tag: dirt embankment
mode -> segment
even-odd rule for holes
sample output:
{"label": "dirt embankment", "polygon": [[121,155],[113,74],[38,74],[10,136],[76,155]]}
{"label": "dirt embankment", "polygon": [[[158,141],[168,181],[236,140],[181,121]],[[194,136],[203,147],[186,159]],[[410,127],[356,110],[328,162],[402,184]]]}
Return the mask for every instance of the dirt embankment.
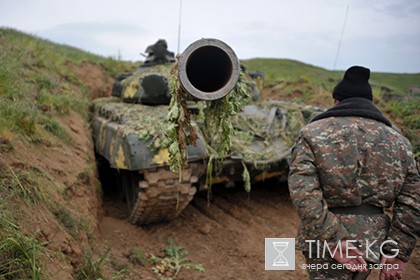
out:
{"label": "dirt embankment", "polygon": [[[41,190],[46,196],[46,203],[33,205],[16,201],[13,205],[14,210],[19,212],[20,223],[24,232],[31,236],[36,235],[41,241],[48,242],[47,248],[46,267],[50,275],[55,275],[56,279],[70,279],[75,269],[80,266],[84,248],[89,248],[89,240],[98,223],[98,212],[101,208],[101,198],[97,190],[97,182],[95,168],[95,160],[92,152],[90,152],[93,148],[91,139],[84,121],[78,113],[70,112],[67,116],[60,119],[60,123],[67,128],[73,144],[68,146],[59,141],[49,141],[28,145],[17,141],[13,144],[14,148],[13,152],[5,154],[1,159],[0,165],[9,166],[14,170],[15,174],[34,174],[42,179]],[[61,257],[57,252],[61,252],[66,258]]]}
{"label": "dirt embankment", "polygon": [[[39,240],[46,243],[46,249],[42,267],[46,271],[41,275],[46,275],[52,279],[72,279],[81,266],[85,252],[89,249],[96,232],[98,231],[102,208],[102,200],[100,184],[97,178],[96,163],[90,129],[86,119],[74,110],[64,114],[55,114],[50,107],[44,107],[43,110],[51,110],[51,114],[68,135],[68,139],[60,139],[56,137],[45,137],[28,141],[22,141],[17,137],[8,139],[13,143],[13,148],[8,151],[0,150],[0,173],[6,174],[2,178],[8,174],[13,174],[11,181],[18,184],[22,182],[40,193],[44,196],[42,203],[31,203],[27,201],[12,198],[9,204],[11,208],[6,210],[14,212],[20,229],[28,236],[34,236]],[[94,98],[110,92],[112,81],[101,67],[88,63],[82,63],[81,67],[72,65],[80,78]],[[71,89],[77,98],[83,98],[83,90],[75,87]]]}

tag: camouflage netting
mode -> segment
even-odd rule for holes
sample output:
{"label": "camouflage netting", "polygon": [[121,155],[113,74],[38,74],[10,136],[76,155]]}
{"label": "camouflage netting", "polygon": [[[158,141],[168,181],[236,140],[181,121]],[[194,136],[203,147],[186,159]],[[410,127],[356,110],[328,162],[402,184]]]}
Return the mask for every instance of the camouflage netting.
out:
{"label": "camouflage netting", "polygon": [[[231,155],[243,157],[246,162],[259,161],[267,161],[274,160],[279,157],[279,146],[273,143],[281,140],[282,146],[291,148],[298,136],[300,130],[312,116],[318,113],[317,108],[302,105],[295,103],[279,101],[265,101],[247,107],[244,109],[252,109],[253,113],[247,113],[248,110],[234,117],[233,122],[235,133],[232,137],[233,147],[232,145]],[[261,145],[253,145],[258,139]]]}
{"label": "camouflage netting", "polygon": [[[235,133],[232,137],[233,144],[231,154],[237,156],[241,157],[248,161],[268,160],[276,158],[277,150],[277,146],[273,145],[273,141],[283,136],[283,140],[289,134],[286,130],[286,127],[282,128],[282,123],[278,120],[274,120],[268,124],[266,116],[249,116],[241,114],[235,118],[233,124],[235,128]],[[260,145],[255,145],[256,142],[260,142]]]}
{"label": "camouflage netting", "polygon": [[[246,106],[245,111],[232,117],[232,126],[233,130],[229,135],[230,146],[225,155],[220,156],[214,146],[208,148],[212,150],[214,158],[229,156],[242,157],[246,162],[274,160],[279,156],[278,145],[272,144],[280,139],[284,145],[290,148],[293,144],[304,124],[312,117],[320,112],[319,108],[281,101],[265,101]],[[122,131],[124,135],[131,133],[138,134],[140,140],[144,141],[151,140],[149,148],[153,150],[168,147],[172,144],[178,145],[168,136],[168,131],[173,125],[167,120],[168,106],[150,106],[139,104],[130,104],[122,102],[119,98],[102,98],[94,101],[94,109],[98,110],[97,114],[108,120],[124,126]],[[198,101],[201,115],[193,115],[191,122],[195,130],[199,129],[193,122],[198,121],[200,128],[205,127],[203,111],[204,103]],[[221,133],[222,128],[219,126],[207,131],[206,135],[207,143],[216,134]],[[269,115],[274,111],[275,115]]]}
{"label": "camouflage netting", "polygon": [[165,135],[168,124],[165,120],[168,110],[168,106],[150,106],[139,104],[124,103],[118,98],[110,98],[102,98],[94,100],[94,109],[97,110],[96,114],[110,121],[123,125],[122,133],[126,135],[130,133],[138,134],[140,140],[145,141],[152,140],[149,147],[152,150],[157,150],[168,145]]}

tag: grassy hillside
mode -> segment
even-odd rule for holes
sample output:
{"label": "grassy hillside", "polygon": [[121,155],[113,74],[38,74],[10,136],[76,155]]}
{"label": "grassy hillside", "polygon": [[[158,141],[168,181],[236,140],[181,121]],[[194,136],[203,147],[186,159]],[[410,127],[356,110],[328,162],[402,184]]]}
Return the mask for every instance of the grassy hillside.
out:
{"label": "grassy hillside", "polygon": [[[1,64],[0,69],[0,134],[3,138],[11,133],[34,140],[45,132],[56,133],[62,133],[62,129],[50,117],[51,113],[66,113],[72,108],[77,109],[82,115],[87,116],[88,98],[87,87],[80,81],[71,65],[80,65],[84,60],[92,63],[102,65],[108,75],[113,75],[118,72],[115,61],[110,58],[99,57],[68,46],[59,45],[12,30],[6,29],[0,29],[0,37],[1,43],[0,60]],[[73,90],[74,86],[82,91],[82,96],[76,96]]]}
{"label": "grassy hillside", "polygon": [[[337,81],[341,80],[344,72],[342,71],[331,71],[297,61],[285,59],[251,59],[251,60],[242,61],[249,71],[261,71],[265,73],[265,81],[267,86],[271,86],[283,80],[292,81],[296,81],[300,79],[306,79],[312,84],[320,86],[324,86],[328,89],[333,88]],[[420,73],[414,74],[382,73],[372,71],[370,81],[373,87],[379,87],[384,86],[390,89],[395,93],[400,94],[407,94],[410,87],[420,87]]]}
{"label": "grassy hillside", "polygon": [[90,243],[97,225],[97,214],[100,204],[100,186],[96,178],[96,168],[88,122],[88,113],[89,101],[93,94],[107,94],[110,89],[113,75],[125,71],[134,65],[94,55],[71,47],[60,45],[10,29],[0,29],[0,244],[0,279],[67,279],[72,275],[79,275],[84,271],[82,260],[87,258],[87,263],[94,264],[90,252]]}
{"label": "grassy hillside", "polygon": [[338,79],[341,75],[337,72],[333,72],[294,60],[284,59],[270,59],[254,59],[243,61],[243,63],[246,67],[248,71],[262,71],[265,75],[265,86],[272,86],[281,81],[297,81],[300,79],[308,79],[312,83],[320,86],[331,79]]}

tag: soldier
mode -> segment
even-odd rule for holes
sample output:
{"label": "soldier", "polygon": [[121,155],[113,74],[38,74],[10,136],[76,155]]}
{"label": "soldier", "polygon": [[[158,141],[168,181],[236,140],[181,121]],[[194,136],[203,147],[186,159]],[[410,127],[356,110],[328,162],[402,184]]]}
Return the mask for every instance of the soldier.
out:
{"label": "soldier", "polygon": [[174,53],[167,50],[168,46],[166,40],[162,39],[159,39],[155,44],[147,46],[146,51],[145,51],[148,55],[142,67],[147,66],[151,66],[155,65],[168,63],[175,62],[175,58]]}
{"label": "soldier", "polygon": [[[382,268],[380,275],[381,279],[401,279],[404,265],[410,257],[420,231],[420,178],[410,142],[393,128],[391,122],[372,104],[372,91],[369,83],[370,69],[354,65],[345,72],[343,80],[332,90],[336,105],[315,118],[303,128],[292,152],[292,158],[288,181],[291,198],[301,219],[297,239],[297,248],[303,251],[309,268],[323,268],[309,270],[310,279],[365,279],[373,268]],[[393,206],[393,221],[384,213],[384,209]]]}

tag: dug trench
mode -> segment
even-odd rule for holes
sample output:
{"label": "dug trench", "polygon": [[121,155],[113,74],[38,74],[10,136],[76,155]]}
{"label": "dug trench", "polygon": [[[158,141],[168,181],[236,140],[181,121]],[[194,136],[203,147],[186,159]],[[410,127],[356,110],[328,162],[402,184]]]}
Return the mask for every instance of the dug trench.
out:
{"label": "dug trench", "polygon": [[[185,269],[180,272],[179,279],[276,279],[276,273],[264,272],[264,237],[293,237],[298,223],[298,218],[291,205],[288,196],[287,186],[274,180],[255,185],[251,193],[246,193],[241,185],[234,188],[227,188],[223,185],[213,185],[210,200],[207,191],[198,193],[178,218],[170,222],[143,226],[133,226],[128,221],[128,208],[119,191],[112,185],[113,179],[109,175],[109,169],[105,172],[100,172],[104,192],[102,209],[103,215],[99,225],[100,233],[96,250],[100,252],[106,252],[108,248],[112,248],[108,256],[113,268],[130,271],[128,279],[155,279],[151,270],[151,264],[146,261],[139,266],[129,262],[134,256],[133,248],[144,252],[147,258],[147,254],[162,255],[162,250],[168,245],[166,239],[170,238],[179,246],[184,247],[192,264],[202,264],[205,268],[205,273],[190,269]],[[301,271],[281,273],[282,279],[301,279],[305,274]],[[298,256],[298,260],[301,264],[303,259]]]}
{"label": "dug trench", "polygon": [[[250,193],[246,193],[240,185],[234,188],[226,188],[222,185],[213,186],[211,199],[209,200],[206,192],[199,192],[178,218],[171,222],[144,226],[134,226],[129,223],[127,206],[115,190],[108,189],[104,192],[103,207],[104,215],[100,223],[100,235],[97,248],[98,252],[105,252],[107,248],[112,248],[109,255],[113,268],[124,269],[130,271],[128,279],[154,279],[150,263],[144,262],[139,266],[130,263],[133,253],[132,248],[137,248],[146,253],[162,255],[162,251],[167,245],[166,240],[171,237],[176,244],[185,248],[188,253],[188,257],[193,264],[201,264],[206,268],[205,272],[188,269],[182,270],[179,275],[179,279],[304,279],[307,273],[299,267],[305,262],[300,252],[296,252],[296,271],[264,271],[264,238],[277,237],[294,237],[299,223],[299,219],[290,200],[286,184],[271,180],[254,185]],[[407,273],[404,279],[414,279],[419,272],[419,253],[417,248],[407,268]],[[375,270],[368,279],[378,279],[378,274]]]}
{"label": "dug trench", "polygon": [[[99,170],[102,188],[102,203],[99,207],[99,212],[95,237],[91,245],[96,259],[106,256],[102,266],[104,278],[111,279],[157,279],[156,275],[152,270],[157,268],[150,260],[154,257],[164,257],[163,250],[168,247],[168,237],[178,246],[182,246],[190,265],[203,265],[205,272],[186,268],[180,270],[177,279],[306,279],[306,272],[299,267],[305,262],[303,256],[296,251],[296,271],[264,271],[264,239],[272,237],[294,237],[300,220],[290,200],[286,184],[272,180],[253,185],[250,193],[246,193],[241,186],[227,189],[216,184],[212,189],[211,200],[206,192],[199,192],[178,218],[170,222],[136,227],[128,222],[128,211],[114,180],[118,174],[110,170],[102,163]],[[408,265],[404,279],[418,279],[420,272],[420,250],[417,246]],[[80,78],[87,84],[93,99],[105,93],[99,89],[104,87],[96,77],[88,78],[84,69],[79,69]],[[374,271],[368,279],[378,279],[378,271]],[[93,156],[93,151],[86,151]]]}

